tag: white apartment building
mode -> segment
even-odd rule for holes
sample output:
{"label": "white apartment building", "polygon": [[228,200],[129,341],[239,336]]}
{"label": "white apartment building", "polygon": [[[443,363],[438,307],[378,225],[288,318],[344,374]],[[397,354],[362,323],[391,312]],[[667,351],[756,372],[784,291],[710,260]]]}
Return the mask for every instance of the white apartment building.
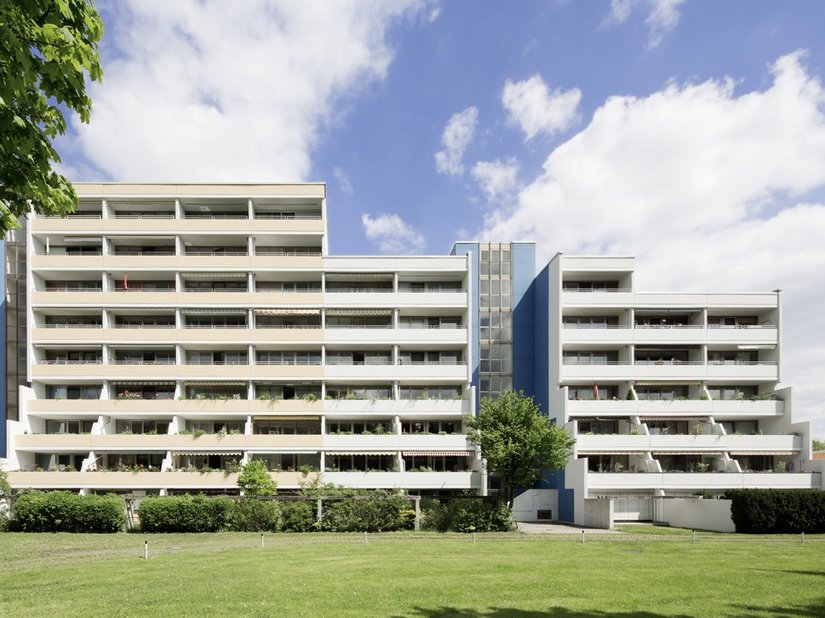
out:
{"label": "white apartment building", "polygon": [[395,488],[424,493],[485,489],[480,460],[465,434],[463,421],[475,408],[470,369],[469,257],[328,257],[325,188],[324,184],[237,185],[76,184],[81,205],[68,219],[30,216],[28,230],[28,387],[20,387],[19,419],[8,421],[7,467],[13,488],[169,493],[187,491],[236,491],[237,465],[255,458],[265,461],[281,491],[295,489],[318,476],[321,482],[361,488]]}
{"label": "white apartment building", "polygon": [[634,291],[634,258],[618,257],[570,257],[558,253],[543,273],[548,289],[550,413],[576,437],[574,458],[564,473],[564,487],[573,492],[559,492],[559,511],[584,524],[587,500],[612,497],[614,519],[661,519],[655,511],[656,497],[719,495],[729,488],[822,488],[821,473],[811,461],[808,422],[792,422],[791,388],[775,389],[780,379],[781,326],[780,293],[746,294],[641,293]]}

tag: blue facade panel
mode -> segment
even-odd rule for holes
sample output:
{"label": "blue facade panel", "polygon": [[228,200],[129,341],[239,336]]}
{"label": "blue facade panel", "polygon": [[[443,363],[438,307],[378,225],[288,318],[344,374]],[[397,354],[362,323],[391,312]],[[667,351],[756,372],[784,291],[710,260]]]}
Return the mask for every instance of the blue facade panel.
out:
{"label": "blue facade panel", "polygon": [[513,365],[513,390],[521,391],[528,395],[534,395],[535,325],[535,289],[534,285],[535,269],[535,243],[512,243],[512,254],[511,290],[513,313],[512,317]]}
{"label": "blue facade panel", "polygon": [[549,308],[549,270],[546,266],[534,280],[533,289],[535,322],[534,327],[534,343],[535,347],[533,371],[534,388],[533,392],[534,400],[544,414],[549,416],[552,412],[549,408]]}

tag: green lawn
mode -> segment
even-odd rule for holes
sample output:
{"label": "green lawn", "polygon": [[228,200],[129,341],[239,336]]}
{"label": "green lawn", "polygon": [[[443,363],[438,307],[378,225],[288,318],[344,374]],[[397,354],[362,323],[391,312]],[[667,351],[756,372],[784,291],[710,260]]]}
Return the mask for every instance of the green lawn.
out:
{"label": "green lawn", "polygon": [[[138,535],[0,534],[0,616],[26,617],[55,616],[363,616],[542,618],[708,616],[825,616],[825,538],[810,536],[803,545],[798,537],[749,538],[744,536],[703,534],[692,544],[690,534],[630,526],[627,535],[581,537],[508,534],[479,535],[474,544],[470,535],[402,534],[370,535],[366,544],[363,535],[265,535],[265,548],[260,548],[260,535],[236,533],[192,535]],[[149,540],[149,560],[143,560],[143,540]]]}

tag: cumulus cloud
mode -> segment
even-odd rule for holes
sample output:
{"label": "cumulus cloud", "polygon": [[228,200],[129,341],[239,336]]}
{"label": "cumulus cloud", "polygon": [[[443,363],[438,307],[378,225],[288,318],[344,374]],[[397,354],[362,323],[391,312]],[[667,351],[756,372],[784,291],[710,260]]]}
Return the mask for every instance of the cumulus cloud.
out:
{"label": "cumulus cloud", "polygon": [[512,191],[517,187],[519,164],[515,159],[511,158],[505,161],[496,160],[491,162],[479,161],[473,166],[471,173],[481,187],[489,202]]}
{"label": "cumulus cloud", "polygon": [[419,0],[386,3],[379,0],[356,2],[270,2],[259,0],[237,3],[190,0],[126,0],[103,5],[107,28],[102,48],[105,76],[103,84],[91,86],[94,109],[91,125],[74,125],[75,135],[63,143],[66,160],[77,161],[67,172],[92,179],[159,181],[305,181],[311,170],[311,155],[320,131],[339,116],[342,102],[358,94],[359,90],[385,76],[393,54],[384,37],[391,25],[421,12],[427,5]]}
{"label": "cumulus cloud", "polygon": [[353,189],[351,180],[347,172],[342,168],[336,166],[333,169],[333,175],[338,182],[340,190],[347,195],[353,195]]}
{"label": "cumulus cloud", "polygon": [[[481,236],[491,238],[534,238],[544,260],[556,252],[629,254],[637,256],[637,287],[642,290],[760,291],[784,288],[784,379],[796,387],[797,401],[795,412],[803,419],[823,413],[817,382],[821,379],[821,360],[825,355],[825,287],[811,284],[821,280],[825,267],[825,205],[807,197],[825,187],[825,92],[819,79],[807,73],[800,52],[779,58],[771,68],[772,83],[763,90],[737,94],[731,78],[684,85],[673,84],[646,97],[612,97],[597,109],[589,126],[548,154],[542,174],[520,190],[515,207],[492,212]],[[819,366],[806,364],[817,357]]]}
{"label": "cumulus cloud", "polygon": [[450,175],[460,175],[464,172],[463,157],[466,149],[474,135],[478,119],[478,109],[472,106],[451,116],[444,129],[442,136],[443,149],[435,154],[436,168],[438,172]]}
{"label": "cumulus cloud", "polygon": [[559,90],[550,90],[540,75],[537,74],[526,80],[518,82],[507,81],[502,92],[502,102],[508,113],[509,121],[520,128],[525,134],[526,140],[530,140],[540,133],[552,135],[571,127],[578,119],[577,108],[581,98],[581,91],[576,88],[565,91]]}
{"label": "cumulus cloud", "polygon": [[611,0],[611,10],[608,19],[614,23],[621,23],[628,19],[631,13],[637,8],[647,12],[645,22],[648,27],[649,32],[648,49],[656,48],[663,41],[664,37],[678,25],[680,15],[679,8],[686,0]]}
{"label": "cumulus cloud", "polygon": [[426,241],[423,235],[418,232],[396,214],[380,214],[374,217],[367,213],[363,213],[361,219],[365,235],[382,253],[391,254],[412,254],[422,252],[426,246]]}

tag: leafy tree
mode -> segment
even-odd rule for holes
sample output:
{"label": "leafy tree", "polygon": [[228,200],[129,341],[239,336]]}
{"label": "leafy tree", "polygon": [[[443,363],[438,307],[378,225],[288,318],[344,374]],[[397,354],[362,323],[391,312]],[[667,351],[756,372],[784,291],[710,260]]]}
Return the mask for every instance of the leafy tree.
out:
{"label": "leafy tree", "polygon": [[540,479],[542,469],[559,470],[565,467],[572,453],[573,440],[563,427],[549,423],[547,417],[541,415],[531,396],[527,397],[521,392],[508,391],[502,394],[498,400],[483,399],[481,403],[481,410],[478,416],[469,420],[469,439],[480,447],[482,456],[486,461],[487,469],[501,478],[508,504],[512,505],[515,486],[529,486]]}
{"label": "leafy tree", "polygon": [[825,441],[816,439],[813,439],[812,442],[813,450],[816,451],[825,451]]}
{"label": "leafy tree", "polygon": [[0,0],[0,233],[19,227],[18,218],[33,210],[40,213],[65,216],[76,207],[78,198],[70,182],[52,169],[52,163],[61,161],[52,144],[52,139],[66,132],[65,110],[73,110],[85,124],[89,122],[92,103],[86,91],[85,75],[98,82],[103,77],[97,48],[103,32],[102,20],[90,0]]}
{"label": "leafy tree", "polygon": [[277,483],[273,480],[268,471],[264,462],[260,460],[251,460],[243,466],[237,480],[238,487],[243,491],[245,496],[271,496],[277,494]]}

